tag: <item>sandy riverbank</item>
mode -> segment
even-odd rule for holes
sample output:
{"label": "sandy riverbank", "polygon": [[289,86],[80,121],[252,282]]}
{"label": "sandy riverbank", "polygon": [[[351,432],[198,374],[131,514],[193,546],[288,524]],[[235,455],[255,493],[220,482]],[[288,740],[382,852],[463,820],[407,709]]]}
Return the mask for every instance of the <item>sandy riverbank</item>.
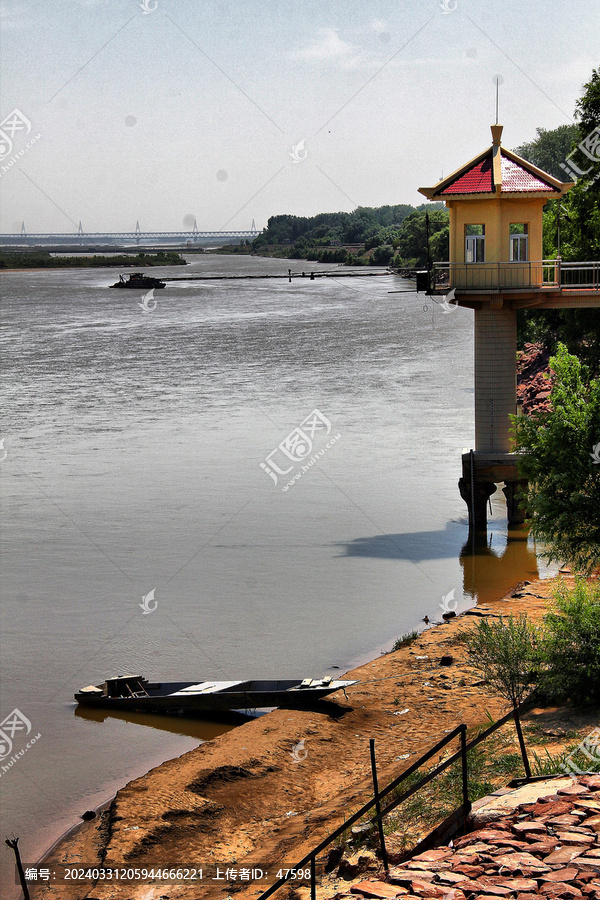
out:
{"label": "sandy riverbank", "polygon": [[[117,900],[197,900],[204,897],[255,897],[273,881],[280,866],[293,864],[315,843],[343,821],[345,811],[356,808],[370,796],[369,738],[374,737],[381,783],[387,783],[460,721],[472,726],[486,720],[486,711],[496,718],[505,711],[502,702],[485,691],[467,664],[463,646],[455,640],[457,632],[475,619],[467,614],[438,627],[429,627],[413,643],[352,670],[347,676],[361,681],[338,698],[337,715],[279,710],[225,734],[176,759],[168,761],[120,790],[104,815],[71,833],[54,847],[44,863],[49,867],[61,863],[85,868],[103,862],[106,866],[148,868],[186,866],[204,869],[204,881],[191,885],[98,883],[94,886],[35,886],[31,900],[43,898]],[[552,590],[551,581],[536,581],[487,606],[491,615],[526,612],[535,620],[541,618]],[[263,882],[233,883],[212,879],[218,868],[260,868],[270,874]],[[452,665],[440,667],[442,655],[452,655]]]}

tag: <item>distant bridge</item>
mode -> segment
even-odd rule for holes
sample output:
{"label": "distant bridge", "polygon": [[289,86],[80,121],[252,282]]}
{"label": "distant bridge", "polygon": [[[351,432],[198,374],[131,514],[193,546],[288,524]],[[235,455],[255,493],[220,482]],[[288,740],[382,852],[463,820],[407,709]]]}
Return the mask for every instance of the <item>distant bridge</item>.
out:
{"label": "distant bridge", "polygon": [[0,234],[0,246],[29,247],[67,246],[80,247],[88,245],[107,246],[192,246],[209,241],[227,241],[253,239],[258,233],[253,219],[251,229],[246,231],[199,231],[196,221],[190,231],[164,231],[150,232],[141,230],[138,222],[134,232],[84,232],[80,221],[77,233],[28,233],[23,222],[20,233]]}

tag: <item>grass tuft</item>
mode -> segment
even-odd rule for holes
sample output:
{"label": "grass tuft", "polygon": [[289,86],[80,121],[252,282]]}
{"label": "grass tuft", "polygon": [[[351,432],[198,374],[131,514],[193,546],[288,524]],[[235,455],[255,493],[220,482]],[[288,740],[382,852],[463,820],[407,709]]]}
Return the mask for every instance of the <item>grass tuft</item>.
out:
{"label": "grass tuft", "polygon": [[396,640],[392,648],[391,652],[394,652],[402,648],[409,645],[415,640],[419,637],[419,632],[415,630],[404,634]]}

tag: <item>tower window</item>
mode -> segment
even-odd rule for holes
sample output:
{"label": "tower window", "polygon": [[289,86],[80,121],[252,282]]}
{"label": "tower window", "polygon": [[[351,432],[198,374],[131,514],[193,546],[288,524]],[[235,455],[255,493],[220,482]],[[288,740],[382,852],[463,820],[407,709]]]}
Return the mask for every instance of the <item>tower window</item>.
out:
{"label": "tower window", "polygon": [[481,263],[485,261],[485,224],[466,224],[465,229],[466,240],[465,255],[466,263]]}
{"label": "tower window", "polygon": [[528,227],[527,223],[511,223],[510,227],[509,250],[509,257],[510,261],[526,261],[528,258]]}

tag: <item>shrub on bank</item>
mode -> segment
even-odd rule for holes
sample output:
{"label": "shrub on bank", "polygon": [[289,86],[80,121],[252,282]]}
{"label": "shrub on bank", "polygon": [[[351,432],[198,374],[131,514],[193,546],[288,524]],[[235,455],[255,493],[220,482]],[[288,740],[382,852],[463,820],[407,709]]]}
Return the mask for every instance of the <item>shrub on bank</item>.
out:
{"label": "shrub on bank", "polygon": [[544,637],[542,653],[545,666],[540,679],[540,690],[549,699],[560,701],[569,699],[578,703],[600,703],[600,583],[577,579],[572,590],[568,589],[564,582],[559,582],[555,591],[554,604],[544,619]]}
{"label": "shrub on bank", "polygon": [[490,687],[510,702],[513,707],[519,706],[530,691],[537,677],[540,635],[539,629],[531,624],[526,615],[510,616],[506,620],[502,617],[498,620],[481,619],[473,631],[465,633],[465,639],[473,665],[482,675]]}
{"label": "shrub on bank", "polygon": [[577,579],[571,590],[562,580],[557,582],[552,606],[539,627],[532,625],[526,615],[503,617],[496,621],[480,620],[474,629],[462,632],[473,666],[487,682],[490,689],[501,695],[513,705],[519,705],[534,685],[544,700],[584,704],[600,702],[600,582]]}

